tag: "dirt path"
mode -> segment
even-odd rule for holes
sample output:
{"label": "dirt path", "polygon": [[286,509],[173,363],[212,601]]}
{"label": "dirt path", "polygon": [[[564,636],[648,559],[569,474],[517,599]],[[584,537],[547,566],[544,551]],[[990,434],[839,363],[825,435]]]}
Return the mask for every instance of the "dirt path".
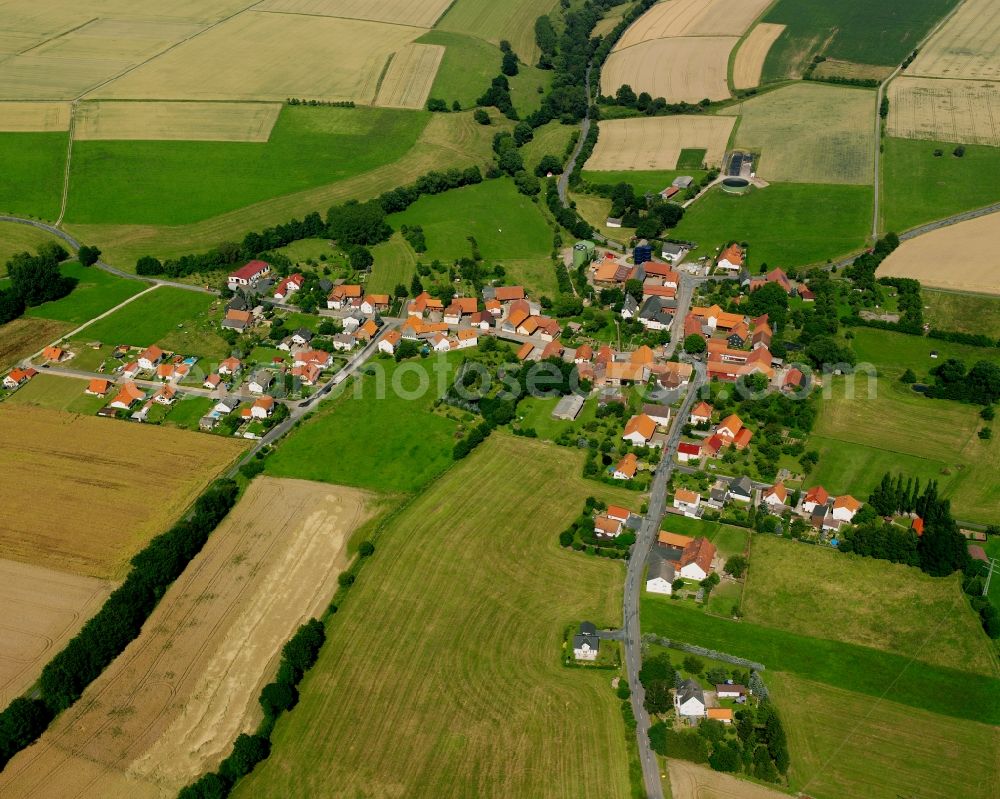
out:
{"label": "dirt path", "polygon": [[684,761],[669,759],[668,763],[672,795],[676,799],[789,799],[787,794],[716,771],[709,768]]}
{"label": "dirt path", "polygon": [[347,565],[346,543],[351,532],[370,515],[365,492],[303,481],[259,478],[162,600],[141,634],[68,712],[58,719],[38,743],[16,756],[0,776],[0,795],[7,797],[98,797],[102,799],[172,797],[184,784],[218,764],[239,732],[253,728],[259,719],[258,690],[272,676],[282,645],[301,622],[323,610],[336,588],[336,577]]}

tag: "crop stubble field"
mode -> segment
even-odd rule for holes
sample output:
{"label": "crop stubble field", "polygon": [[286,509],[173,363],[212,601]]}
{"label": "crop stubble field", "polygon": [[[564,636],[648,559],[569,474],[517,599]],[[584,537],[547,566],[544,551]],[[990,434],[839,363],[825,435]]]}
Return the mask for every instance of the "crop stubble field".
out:
{"label": "crop stubble field", "polygon": [[0,132],[56,132],[69,130],[70,104],[58,102],[10,101],[0,101]]}
{"label": "crop stubble field", "polygon": [[110,583],[95,578],[65,573],[39,566],[8,560],[0,560],[0,611],[4,615],[0,627],[0,706],[6,707],[11,700],[25,691],[37,678],[46,662],[58,651],[101,606],[113,587]]}
{"label": "crop stubble field", "polygon": [[394,54],[388,70],[384,76],[374,103],[378,106],[417,109],[423,108],[426,102],[445,51],[444,47],[436,45],[409,43]]}
{"label": "crop stubble field", "polygon": [[904,242],[878,267],[877,274],[881,276],[911,277],[930,287],[1000,295],[1000,272],[989,258],[983,258],[982,254],[991,250],[1000,234],[1000,214],[990,214],[935,230]]}
{"label": "crop stubble field", "polygon": [[88,690],[77,704],[58,719],[37,744],[17,757],[0,775],[0,791],[7,797],[51,796],[152,797],[174,795],[179,788],[219,762],[239,732],[250,730],[260,718],[256,701],[260,686],[267,681],[283,644],[299,624],[322,611],[336,589],[338,575],[347,565],[347,539],[371,514],[367,492],[302,481],[260,477],[255,482],[159,604],[141,634]]}
{"label": "crop stubble field", "polygon": [[913,139],[934,140],[995,146],[1000,145],[1000,83],[980,80],[960,80],[914,77],[901,77],[893,81],[889,88],[890,110],[887,127],[890,136]]}
{"label": "crop stubble field", "polygon": [[[726,109],[724,113],[741,114],[734,145],[761,153],[756,174],[770,181],[827,184],[871,184],[874,172],[874,133],[871,121],[874,115],[875,93],[869,90],[811,83],[800,83],[769,92]],[[831,108],[837,108],[837,114],[828,113]]]}
{"label": "crop stubble field", "polygon": [[281,109],[280,103],[221,103],[134,101],[126,102],[94,101],[81,103],[77,107],[74,129],[74,140],[162,140],[267,142]]}
{"label": "crop stubble field", "polygon": [[678,116],[621,119],[601,122],[598,142],[585,166],[592,171],[675,170],[682,148],[705,148],[705,162],[710,165],[720,165],[736,118],[728,116]]}
{"label": "crop stubble field", "polygon": [[260,11],[289,13],[313,16],[324,16],[366,20],[429,28],[433,26],[440,16],[449,6],[451,0],[266,0],[253,8]]}
{"label": "crop stubble field", "polygon": [[614,94],[621,85],[628,84],[637,92],[647,91],[654,97],[662,96],[669,102],[697,102],[704,98],[715,100],[729,98],[728,77],[729,54],[739,38],[768,4],[767,0],[672,0],[652,7],[625,32],[602,68],[601,87],[603,94]]}
{"label": "crop stubble field", "polygon": [[992,0],[965,0],[956,12],[926,44],[907,70],[907,74],[917,76],[987,80],[1000,80],[1000,6]]}
{"label": "crop stubble field", "polygon": [[733,67],[733,84],[736,89],[754,88],[760,84],[763,66],[768,53],[775,40],[780,36],[784,29],[784,25],[772,23],[758,23],[738,48]]}
{"label": "crop stubble field", "polygon": [[621,565],[560,550],[555,533],[577,513],[584,498],[595,491],[607,500],[637,507],[638,497],[624,490],[607,492],[580,477],[581,453],[497,432],[407,507],[381,535],[376,553],[336,615],[318,662],[301,684],[301,702],[274,729],[272,756],[236,788],[236,797],[309,797],[329,793],[332,779],[339,794],[445,799],[464,797],[628,797],[626,733],[607,672],[563,669],[559,660],[563,626],[589,618],[599,625],[614,623],[620,613]]}
{"label": "crop stubble field", "polygon": [[[0,482],[0,503],[18,511],[5,514],[0,526],[0,557],[83,575],[104,578],[120,578],[131,555],[178,517],[210,481],[244,449],[244,442],[165,428],[150,427],[6,403],[0,410],[0,471],[9,476]],[[32,496],[46,499],[25,501]]]}
{"label": "crop stubble field", "polygon": [[667,759],[669,773],[670,793],[673,799],[787,799],[787,794],[717,771],[705,766],[682,760]]}

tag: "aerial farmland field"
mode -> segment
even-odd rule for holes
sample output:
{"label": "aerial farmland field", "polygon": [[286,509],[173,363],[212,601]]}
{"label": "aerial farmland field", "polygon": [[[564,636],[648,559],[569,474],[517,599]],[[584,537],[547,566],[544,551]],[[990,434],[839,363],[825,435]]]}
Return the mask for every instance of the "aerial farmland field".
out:
{"label": "aerial farmland field", "polygon": [[72,329],[72,324],[53,320],[27,317],[20,317],[0,326],[0,369],[8,369],[22,359],[40,350],[45,344],[54,340],[64,333]]}
{"label": "aerial farmland field", "polygon": [[679,115],[644,118],[631,118],[601,122],[598,142],[585,166],[592,171],[672,170],[677,168],[682,149],[705,149],[704,161],[710,165],[721,165],[735,120],[727,116],[709,116]]}
{"label": "aerial farmland field", "polygon": [[63,102],[33,102],[29,101],[11,102],[0,101],[0,132],[49,132],[68,131],[70,120],[70,104]]}
{"label": "aerial farmland field", "polygon": [[246,141],[267,142],[282,107],[277,103],[136,102],[92,101],[79,104],[75,113],[74,140],[167,140],[190,141]]}
{"label": "aerial farmland field", "polygon": [[908,74],[919,76],[976,80],[1000,80],[1000,8],[989,0],[965,0],[955,13],[924,46],[908,70]]}
{"label": "aerial farmland field", "polygon": [[[0,467],[8,477],[0,482],[0,501],[19,510],[17,514],[7,514],[0,526],[0,557],[102,579],[121,577],[131,556],[180,515],[208,483],[245,448],[241,441],[119,422],[6,403],[0,410],[0,428],[4,444],[0,447]],[[27,504],[21,501],[27,486],[58,485],[57,500]]]}
{"label": "aerial farmland field", "polygon": [[447,12],[439,21],[436,27],[440,30],[466,34],[497,44],[502,40],[510,41],[512,48],[525,64],[535,64],[539,54],[535,41],[533,26],[537,17],[552,12],[557,6],[556,0],[509,0],[503,3],[498,3],[491,0],[456,0],[448,6]]}
{"label": "aerial farmland field", "polygon": [[57,241],[55,237],[45,231],[26,225],[14,223],[0,222],[0,278],[7,274],[6,262],[16,253],[25,251],[34,252],[42,242]]}
{"label": "aerial farmland field", "polygon": [[261,11],[377,21],[426,28],[432,27],[449,5],[449,0],[265,0],[254,7]]}
{"label": "aerial farmland field", "polygon": [[387,107],[420,109],[424,107],[445,51],[442,46],[411,43],[402,48],[394,55],[387,71],[383,76],[375,101],[376,105]]}
{"label": "aerial farmland field", "polygon": [[323,611],[337,587],[337,575],[348,566],[347,539],[371,514],[368,495],[360,491],[300,481],[258,478],[185,572],[163,597],[142,633],[86,692],[81,702],[63,716],[33,748],[7,766],[0,779],[3,796],[30,796],[39,779],[61,796],[70,790],[100,797],[159,797],[176,791],[222,758],[239,732],[252,729],[261,718],[257,698],[261,685],[270,680],[280,649],[298,625]]}
{"label": "aerial farmland field", "polygon": [[100,607],[114,586],[96,578],[65,573],[35,565],[0,559],[0,607],[4,620],[4,634],[0,639],[0,705],[5,706],[14,698],[30,687],[37,678],[46,662],[59,650]]}
{"label": "aerial farmland field", "polygon": [[[613,623],[620,617],[622,564],[562,551],[556,534],[577,512],[585,496],[603,489],[580,478],[581,453],[497,432],[404,509],[378,537],[377,551],[331,622],[320,660],[302,683],[300,704],[274,730],[272,756],[236,788],[235,797],[310,797],[323,793],[334,767],[339,792],[418,797],[502,796],[623,798],[630,796],[625,733],[609,675],[560,666],[563,626],[589,618],[599,625]],[[607,500],[634,503],[632,492],[612,491]],[[516,646],[506,644],[515,629]]]}
{"label": "aerial farmland field", "polygon": [[[796,84],[766,93],[725,109],[725,113],[740,114],[740,119],[735,136],[735,146],[761,154],[755,167],[758,175],[769,181],[805,183],[826,183],[869,184],[873,181],[875,136],[872,124],[875,112],[875,93],[869,90],[825,85],[813,82]],[[833,107],[839,109],[836,115],[825,114],[824,110]]]}
{"label": "aerial farmland field", "polygon": [[760,84],[763,66],[768,52],[776,39],[780,36],[784,29],[784,25],[769,23],[760,23],[754,27],[750,33],[739,46],[733,66],[733,84],[736,89],[754,88]]}
{"label": "aerial farmland field", "polygon": [[0,163],[4,164],[4,180],[0,182],[0,212],[51,220],[56,219],[59,213],[68,135],[66,132],[9,132],[0,134]]}
{"label": "aerial farmland field", "polygon": [[897,137],[995,146],[1000,145],[1000,83],[975,80],[956,80],[936,78],[902,77],[894,80],[889,87],[890,109],[888,121],[888,134]]}

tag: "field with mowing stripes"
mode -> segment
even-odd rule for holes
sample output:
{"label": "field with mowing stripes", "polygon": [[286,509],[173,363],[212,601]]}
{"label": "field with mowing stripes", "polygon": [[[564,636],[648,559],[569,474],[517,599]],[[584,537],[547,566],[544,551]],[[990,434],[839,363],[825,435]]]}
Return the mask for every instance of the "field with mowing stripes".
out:
{"label": "field with mowing stripes", "polygon": [[395,53],[388,69],[383,78],[374,105],[386,107],[422,109],[426,102],[444,53],[444,48],[440,46],[410,43]]}
{"label": "field with mowing stripes", "polygon": [[377,293],[393,293],[396,286],[402,284],[408,289],[415,269],[417,258],[412,249],[399,232],[395,232],[389,241],[375,245],[372,250],[375,261],[366,286],[369,291]]}
{"label": "field with mowing stripes", "polygon": [[496,433],[396,516],[378,538],[377,550],[333,619],[319,660],[300,685],[301,701],[274,729],[272,755],[238,786],[234,797],[312,797],[326,793],[334,766],[338,794],[447,799],[462,797],[511,797],[621,799],[630,796],[625,731],[608,673],[563,668],[559,663],[564,626],[589,618],[599,625],[615,624],[620,616],[622,564],[562,551],[556,533],[572,519],[589,493],[632,506],[637,498],[581,479],[582,453]]}
{"label": "field with mowing stripes", "polygon": [[239,733],[253,728],[261,717],[257,697],[263,682],[270,680],[280,649],[299,624],[323,611],[336,589],[338,575],[347,565],[348,538],[371,514],[366,493],[306,482],[258,478],[162,599],[140,635],[85,692],[82,699],[59,718],[34,747],[11,762],[0,777],[0,787],[5,797],[30,797],[40,780],[52,794],[148,799],[170,795],[221,760]]}

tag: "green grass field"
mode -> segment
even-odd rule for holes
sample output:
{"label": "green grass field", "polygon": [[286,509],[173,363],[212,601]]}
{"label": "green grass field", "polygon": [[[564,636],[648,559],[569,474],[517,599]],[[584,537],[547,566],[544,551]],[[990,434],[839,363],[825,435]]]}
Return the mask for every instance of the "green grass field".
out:
{"label": "green grass field", "polygon": [[0,162],[3,166],[3,177],[0,181],[0,212],[52,220],[58,218],[61,202],[68,133],[20,133],[6,132],[0,134]]}
{"label": "green grass field", "polygon": [[983,334],[1000,339],[1000,298],[983,295],[974,295],[940,291],[925,288],[921,291],[924,307],[924,319],[932,328],[978,334]]}
{"label": "green grass field", "polygon": [[[714,255],[716,248],[733,239],[749,242],[750,269],[754,272],[763,263],[773,266],[796,266],[822,262],[857,249],[864,244],[870,228],[872,189],[865,186],[804,184],[773,184],[767,188],[742,196],[731,196],[715,188],[691,206],[672,234],[675,238],[688,239],[699,243],[693,256]],[[822,219],[837,219],[836,226],[823,224]]]}
{"label": "green grass field", "polygon": [[42,230],[27,225],[12,223],[0,223],[0,277],[6,276],[7,272],[6,264],[13,254],[25,251],[35,252],[40,244],[49,241],[58,241],[55,237]]}
{"label": "green grass field", "polygon": [[871,558],[841,554],[827,547],[809,546],[771,536],[756,535],[751,542],[751,564],[742,607],[748,621],[809,636],[821,630],[824,637],[915,657],[932,664],[1000,677],[996,652],[961,592],[960,575],[933,579],[918,569]]}
{"label": "green grass field", "polygon": [[456,0],[435,26],[442,31],[451,31],[466,34],[498,45],[501,40],[509,40],[514,51],[525,64],[535,64],[539,55],[534,36],[534,24],[537,17],[552,12],[557,6],[556,0],[508,0],[502,4],[488,0]]}
{"label": "green grass field", "polygon": [[553,76],[552,70],[542,70],[532,65],[522,63],[519,67],[518,75],[509,78],[512,101],[516,110],[522,119],[529,114],[541,108],[541,101],[550,89]]}
{"label": "green grass field", "polygon": [[499,74],[502,54],[497,47],[482,39],[460,33],[441,30],[432,30],[417,39],[417,43],[443,45],[446,49],[428,97],[446,100],[449,109],[454,101],[458,100],[463,109],[471,108],[489,86],[493,78]]}
{"label": "green grass field", "polygon": [[[275,476],[317,480],[395,493],[416,491],[451,465],[457,427],[454,421],[430,412],[434,401],[443,394],[450,382],[451,374],[461,359],[457,354],[400,364],[390,360],[376,360],[372,366],[384,374],[385,392],[379,392],[377,378],[368,376],[345,384],[344,395],[324,407],[292,434],[267,462],[267,472]],[[416,399],[408,399],[392,389],[395,384],[408,392],[414,390],[425,379],[429,389]]]}
{"label": "green grass field", "polygon": [[1000,777],[997,758],[998,736],[996,728],[970,721],[962,721],[884,699],[874,704],[871,697],[782,673],[765,672],[764,677],[786,729],[790,754],[789,788],[817,799],[899,799],[903,797],[995,799]]}
{"label": "green grass field", "polygon": [[673,180],[680,176],[692,176],[697,183],[706,173],[704,170],[679,168],[674,170],[622,171],[605,171],[583,170],[582,175],[583,179],[591,183],[614,185],[622,182],[631,184],[636,193],[642,195],[649,193],[657,194],[661,191],[670,186]]}
{"label": "green grass field", "polygon": [[[950,143],[892,138],[886,137],[884,141],[883,168],[883,196],[880,209],[883,230],[901,232],[918,225],[997,202],[996,186],[1000,179],[1000,148],[987,146],[967,145],[965,155],[960,159],[951,154],[957,145]],[[935,149],[941,149],[944,154],[938,158],[933,155]]]}
{"label": "green grass field", "polygon": [[[929,369],[949,358],[958,358],[970,365],[979,359],[1000,363],[1000,352],[994,348],[984,348],[899,333],[868,328],[854,328],[854,338],[851,342],[859,363],[870,363],[876,366],[880,374],[897,377],[908,368],[912,369],[920,379],[927,378]],[[940,356],[935,360],[929,356],[933,350]],[[863,378],[859,378],[859,384],[863,386]]]}
{"label": "green grass field", "polygon": [[545,155],[551,155],[562,160],[572,135],[578,128],[572,125],[564,125],[557,121],[552,121],[536,129],[532,140],[523,145],[520,150],[526,169],[533,173],[535,168]]}
{"label": "green grass field", "polygon": [[763,663],[767,668],[765,678],[773,671],[787,672],[803,678],[956,718],[970,719],[989,724],[1000,724],[1000,680],[925,663],[910,657],[818,637],[806,636],[745,621],[734,621],[686,608],[667,598],[645,595],[641,602],[642,633],[653,633],[679,641],[696,644]]}
{"label": "green grass field", "polygon": [[[393,518],[377,540],[377,550],[331,621],[321,657],[300,686],[301,702],[274,728],[272,755],[235,789],[234,797],[397,796],[412,799],[498,796],[609,799],[630,797],[626,735],[608,672],[564,668],[559,664],[564,627],[588,618],[600,626],[619,623],[623,564],[561,550],[555,534],[575,517],[585,497],[601,489],[581,478],[581,453],[497,433]],[[603,497],[618,502],[621,491]]]}
{"label": "green grass field", "polygon": [[538,207],[527,197],[517,192],[511,179],[502,178],[436,195],[423,197],[404,211],[390,216],[387,221],[397,230],[402,224],[423,226],[428,250],[419,257],[425,264],[436,258],[448,264],[461,257],[470,257],[472,251],[467,236],[475,236],[483,259],[523,259],[547,257],[551,251],[552,233]]}
{"label": "green grass field", "polygon": [[95,267],[83,267],[77,262],[67,262],[60,266],[61,273],[78,281],[72,293],[61,299],[28,309],[25,315],[81,324],[97,316],[147,288],[148,284],[138,280],[131,280],[118,277]]}
{"label": "green grass field", "polygon": [[105,405],[108,400],[85,394],[89,381],[81,379],[62,377],[42,372],[11,395],[8,401],[12,403],[30,405],[53,410],[86,415],[93,415]]}
{"label": "green grass field", "polygon": [[83,329],[76,337],[81,342],[99,341],[112,347],[121,344],[144,347],[155,343],[167,350],[209,358],[228,354],[228,349],[217,333],[218,327],[217,317],[210,315],[210,310],[219,300],[212,295],[170,287],[159,287],[154,291],[144,295],[107,317]]}
{"label": "green grass field", "polygon": [[416,255],[401,234],[397,232],[392,235],[389,241],[379,244],[372,248],[372,253],[375,259],[371,274],[366,286],[370,291],[380,293],[392,293],[397,285],[402,284],[409,290],[417,259]]}
{"label": "green grass field", "polygon": [[958,0],[886,0],[876,5],[862,0],[841,0],[834,4],[822,0],[779,0],[762,19],[766,22],[787,25],[785,30],[770,49],[763,68],[762,77],[764,82],[799,76],[814,55],[821,53],[826,57],[865,64],[894,65],[900,62],[941,17],[957,4]]}
{"label": "green grass field", "polygon": [[985,441],[976,436],[981,424],[977,407],[944,400],[926,399],[895,380],[883,379],[879,381],[877,397],[871,398],[862,390],[855,399],[848,398],[841,382],[834,383],[831,397],[823,399],[814,431],[806,446],[820,452],[820,464],[809,476],[809,484],[820,483],[833,493],[847,491],[864,500],[886,471],[922,477],[922,482],[936,478],[943,494],[951,500],[955,516],[963,520],[990,523],[996,519],[996,498],[1000,485],[1000,439]]}
{"label": "green grass field", "polygon": [[267,143],[231,142],[83,141],[75,143],[66,221],[76,223],[113,223],[186,224],[241,208],[260,201],[349,178],[397,160],[415,144],[430,116],[424,112],[375,108],[284,107]]}
{"label": "green grass field", "polygon": [[187,395],[171,407],[164,423],[170,425],[190,430],[199,430],[199,420],[216,404],[216,400],[206,397]]}

